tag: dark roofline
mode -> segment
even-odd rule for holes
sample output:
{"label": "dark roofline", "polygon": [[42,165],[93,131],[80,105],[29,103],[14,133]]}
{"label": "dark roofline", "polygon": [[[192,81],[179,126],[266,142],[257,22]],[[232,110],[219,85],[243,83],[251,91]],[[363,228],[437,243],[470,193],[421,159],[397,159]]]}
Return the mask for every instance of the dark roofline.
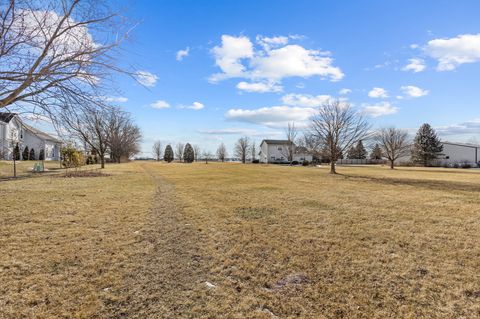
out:
{"label": "dark roofline", "polygon": [[465,147],[477,149],[480,148],[480,146],[471,144],[464,144],[460,143],[448,142],[444,141],[446,142],[440,142],[443,144],[447,144],[452,145]]}
{"label": "dark roofline", "polygon": [[292,142],[288,141],[289,140],[278,140],[268,139],[264,139],[260,144],[260,145],[264,143],[264,142],[268,144],[275,144],[284,145]]}

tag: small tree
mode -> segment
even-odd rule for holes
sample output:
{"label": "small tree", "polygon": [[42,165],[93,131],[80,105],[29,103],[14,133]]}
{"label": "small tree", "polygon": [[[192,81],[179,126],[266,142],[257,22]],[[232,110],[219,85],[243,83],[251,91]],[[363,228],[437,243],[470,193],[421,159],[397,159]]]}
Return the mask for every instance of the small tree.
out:
{"label": "small tree", "polygon": [[255,162],[256,160],[256,154],[257,156],[256,151],[257,153],[256,146],[256,142],[254,141],[252,141],[251,146],[251,158],[252,162]]}
{"label": "small tree", "polygon": [[194,150],[192,146],[188,143],[185,146],[183,153],[183,156],[184,162],[188,163],[192,163],[194,160]]}
{"label": "small tree", "polygon": [[162,146],[161,141],[155,141],[152,148],[153,153],[157,161],[160,161],[162,157]]}
{"label": "small tree", "polygon": [[39,152],[39,160],[43,161],[45,157],[45,154],[44,149],[41,149]]}
{"label": "small tree", "polygon": [[383,158],[383,154],[382,150],[377,142],[371,152],[370,157],[370,159],[377,160],[381,160]]}
{"label": "small tree", "polygon": [[248,151],[250,146],[250,142],[248,137],[241,137],[237,142],[235,146],[235,156],[240,158],[243,164],[244,163],[245,164]]}
{"label": "small tree", "polygon": [[287,141],[286,146],[285,144],[282,148],[281,154],[285,156],[290,164],[292,164],[293,159],[295,152],[295,143],[297,138],[298,132],[296,128],[294,123],[292,122],[293,123],[288,123],[286,130],[285,128],[285,133]]}
{"label": "small tree", "polygon": [[359,140],[355,146],[351,146],[347,153],[347,158],[350,159],[366,159],[367,155],[367,152],[361,140]]}
{"label": "small tree", "polygon": [[18,143],[16,143],[14,148],[13,151],[13,159],[16,160],[20,160],[20,149]]}
{"label": "small tree", "polygon": [[394,128],[385,128],[387,129],[382,129],[375,135],[375,139],[381,149],[381,153],[390,161],[390,168],[394,170],[394,165],[396,160],[401,157],[408,155],[409,150],[409,146],[407,142],[408,134],[406,131]]}
{"label": "small tree", "polygon": [[29,159],[29,149],[27,145],[24,149],[23,153],[22,154],[22,161],[23,159],[25,161]]}
{"label": "small tree", "polygon": [[79,151],[71,145],[67,145],[67,146],[61,149],[61,153],[63,161],[62,162],[62,166],[66,168],[73,168],[80,167],[83,163],[83,157],[82,152]]}
{"label": "small tree", "polygon": [[35,157],[35,152],[33,148],[31,148],[30,151],[29,156],[29,160],[33,160],[37,159]]}
{"label": "small tree", "polygon": [[443,146],[435,131],[429,124],[425,123],[419,129],[415,137],[412,152],[412,158],[413,162],[422,164],[427,167],[433,160],[437,159],[443,150]]}
{"label": "small tree", "polygon": [[211,152],[206,150],[203,153],[204,161],[205,159],[205,164],[208,164],[208,161],[213,157]]}
{"label": "small tree", "polygon": [[227,155],[226,147],[224,143],[222,142],[217,149],[217,155],[218,159],[222,162],[224,162]]}
{"label": "small tree", "polygon": [[164,160],[169,163],[173,161],[174,157],[173,149],[172,149],[171,145],[167,145],[164,152]]}

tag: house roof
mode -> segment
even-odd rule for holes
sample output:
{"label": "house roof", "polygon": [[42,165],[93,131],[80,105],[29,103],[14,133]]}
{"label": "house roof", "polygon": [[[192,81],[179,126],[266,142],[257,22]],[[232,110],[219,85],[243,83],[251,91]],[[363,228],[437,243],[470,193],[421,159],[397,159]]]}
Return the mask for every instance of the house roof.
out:
{"label": "house roof", "polygon": [[17,115],[16,113],[4,112],[0,112],[0,121],[7,123],[8,123]]}
{"label": "house roof", "polygon": [[38,137],[42,139],[60,143],[61,141],[58,139],[54,137],[35,128],[24,123],[21,124],[28,130]]}
{"label": "house roof", "polygon": [[268,144],[272,144],[283,145],[291,143],[290,141],[286,140],[277,140],[269,139],[265,139],[260,143],[263,144],[264,142]]}

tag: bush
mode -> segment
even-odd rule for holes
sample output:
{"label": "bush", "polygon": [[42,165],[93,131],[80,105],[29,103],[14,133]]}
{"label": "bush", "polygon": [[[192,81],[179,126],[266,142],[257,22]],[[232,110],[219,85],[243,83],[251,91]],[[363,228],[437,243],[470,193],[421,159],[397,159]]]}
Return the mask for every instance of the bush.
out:
{"label": "bush", "polygon": [[459,168],[459,164],[457,163],[455,163],[451,166],[454,168]]}
{"label": "bush", "polygon": [[302,163],[303,166],[308,166],[310,164],[308,160],[304,160]]}
{"label": "bush", "polygon": [[292,161],[291,164],[293,165],[297,165],[300,163],[297,161]]}
{"label": "bush", "polygon": [[72,146],[70,145],[65,146],[67,147],[62,148],[61,152],[62,158],[62,166],[66,168],[70,168],[77,167],[81,166],[83,161],[83,157],[82,153],[77,150]]}
{"label": "bush", "polygon": [[30,154],[28,146],[25,146],[24,150],[22,154],[22,160],[24,160],[25,161],[29,159],[29,154]]}
{"label": "bush", "polygon": [[35,152],[33,148],[30,150],[29,156],[29,160],[33,160],[37,159],[35,157]]}
{"label": "bush", "polygon": [[13,152],[13,156],[14,160],[20,160],[20,151],[18,143],[17,143],[14,148]]}
{"label": "bush", "polygon": [[461,166],[461,168],[466,169],[472,168],[472,165],[469,163],[462,163]]}
{"label": "bush", "polygon": [[164,160],[169,163],[173,161],[174,157],[173,149],[172,149],[171,145],[167,145],[164,152]]}
{"label": "bush", "polygon": [[194,160],[194,152],[193,148],[190,143],[187,143],[185,146],[183,156],[185,164],[186,163],[192,163]]}
{"label": "bush", "polygon": [[42,148],[39,153],[39,158],[37,159],[42,160],[44,160],[45,156],[44,154],[44,150]]}
{"label": "bush", "polygon": [[252,161],[253,164],[258,164],[260,161],[257,159],[253,160]]}

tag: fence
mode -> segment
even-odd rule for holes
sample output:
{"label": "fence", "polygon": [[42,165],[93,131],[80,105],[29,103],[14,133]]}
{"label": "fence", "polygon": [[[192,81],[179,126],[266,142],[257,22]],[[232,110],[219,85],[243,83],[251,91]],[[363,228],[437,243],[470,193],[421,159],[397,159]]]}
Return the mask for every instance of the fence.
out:
{"label": "fence", "polygon": [[386,160],[379,159],[381,160],[373,159],[339,159],[337,162],[338,165],[368,165],[385,164],[386,162]]}

